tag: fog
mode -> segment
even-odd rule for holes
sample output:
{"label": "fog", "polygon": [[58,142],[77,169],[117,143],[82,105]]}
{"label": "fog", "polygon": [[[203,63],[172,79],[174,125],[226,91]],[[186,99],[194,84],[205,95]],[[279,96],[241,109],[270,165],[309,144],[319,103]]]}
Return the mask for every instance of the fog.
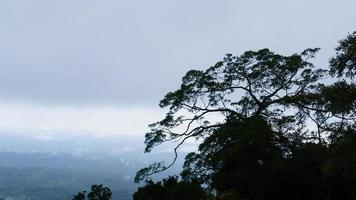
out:
{"label": "fog", "polygon": [[[150,1],[136,0],[129,1],[115,0],[62,0],[58,1],[38,0],[5,0],[0,2],[0,187],[0,199],[48,199],[49,193],[54,195],[52,199],[70,199],[75,192],[86,189],[93,183],[104,183],[114,188],[114,199],[129,199],[138,186],[132,182],[136,171],[154,161],[171,161],[174,155],[172,147],[176,143],[164,145],[148,155],[144,154],[144,134],[149,131],[148,125],[161,119],[168,110],[159,108],[158,104],[165,94],[178,88],[183,75],[190,69],[205,69],[218,61],[228,53],[239,55],[245,51],[268,48],[278,53],[289,55],[311,47],[321,47],[315,65],[326,68],[339,39],[354,31],[356,15],[356,0],[329,1],[325,0],[309,1],[305,0],[293,1],[274,0],[268,1],[214,0],[154,0]],[[162,177],[167,174],[176,174],[180,171],[185,153],[196,150],[197,141],[190,141],[180,149],[179,160],[172,170],[157,177]]]}

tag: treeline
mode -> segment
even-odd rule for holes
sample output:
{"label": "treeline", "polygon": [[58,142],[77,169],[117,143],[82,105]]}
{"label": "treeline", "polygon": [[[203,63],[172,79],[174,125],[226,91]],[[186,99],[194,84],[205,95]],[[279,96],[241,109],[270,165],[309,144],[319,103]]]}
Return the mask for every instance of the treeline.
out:
{"label": "treeline", "polygon": [[[165,119],[150,125],[151,131],[145,135],[146,152],[150,152],[156,146],[166,142],[178,141],[172,163],[157,162],[139,171],[136,176],[136,182],[144,181],[146,185],[139,188],[133,196],[133,200],[203,200],[207,199],[218,200],[260,199],[333,200],[356,200],[356,81],[356,31],[340,41],[336,51],[336,55],[329,60],[329,67],[316,67],[312,62],[319,49],[310,49],[288,56],[277,54],[267,49],[256,51],[248,51],[239,56],[228,55],[220,61],[206,70],[191,70],[183,77],[181,86],[178,90],[168,93],[160,103],[160,107],[169,109]],[[188,139],[197,139],[200,143],[198,151],[187,155],[180,177],[169,177],[157,183],[149,179],[151,175],[165,170],[174,164],[177,157],[177,151]]]}

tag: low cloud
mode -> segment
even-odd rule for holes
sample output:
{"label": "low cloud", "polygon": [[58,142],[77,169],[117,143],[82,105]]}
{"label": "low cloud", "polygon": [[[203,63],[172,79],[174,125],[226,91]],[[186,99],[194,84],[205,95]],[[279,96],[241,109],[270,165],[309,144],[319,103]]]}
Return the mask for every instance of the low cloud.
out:
{"label": "low cloud", "polygon": [[139,107],[135,106],[121,107],[95,106],[82,107],[60,106],[43,106],[27,104],[0,102],[0,130],[5,131],[11,131],[27,133],[36,133],[40,135],[42,139],[46,138],[48,139],[51,132],[56,132],[60,131],[67,132],[76,132],[80,133],[84,132],[93,133],[99,136],[106,135],[143,135],[148,129],[147,125],[158,120],[165,114],[160,110],[149,107]]}

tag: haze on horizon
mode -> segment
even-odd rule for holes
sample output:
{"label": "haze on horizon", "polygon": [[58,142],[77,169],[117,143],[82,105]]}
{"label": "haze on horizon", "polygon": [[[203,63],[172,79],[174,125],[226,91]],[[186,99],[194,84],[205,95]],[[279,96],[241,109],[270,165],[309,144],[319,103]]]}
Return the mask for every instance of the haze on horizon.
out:
{"label": "haze on horizon", "polygon": [[199,0],[179,0],[130,1],[66,0],[57,1],[37,0],[6,0],[0,2],[0,125],[0,131],[12,132],[35,133],[39,131],[52,132],[85,131],[100,134],[136,134],[142,138],[148,124],[161,118],[163,113],[157,106],[159,100],[168,92],[177,88],[181,78],[187,70],[195,68],[201,69],[212,65],[227,53],[239,54],[247,50],[254,50],[267,47],[278,53],[291,54],[310,47],[322,47],[315,64],[326,65],[333,52],[338,40],[354,29],[356,14],[356,2],[352,0],[329,1],[321,0],[310,1],[304,0],[286,2],[282,0],[258,1],[225,0],[221,1]]}

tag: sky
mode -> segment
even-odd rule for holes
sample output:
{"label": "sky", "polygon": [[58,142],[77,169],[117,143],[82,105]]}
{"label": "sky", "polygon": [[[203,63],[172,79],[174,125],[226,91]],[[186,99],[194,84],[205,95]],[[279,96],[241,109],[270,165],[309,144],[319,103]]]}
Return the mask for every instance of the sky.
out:
{"label": "sky", "polygon": [[165,112],[158,108],[158,102],[167,92],[177,89],[185,72],[191,69],[203,69],[212,65],[228,53],[236,55],[248,50],[256,50],[267,47],[278,53],[291,54],[310,47],[322,47],[315,62],[319,66],[327,66],[327,61],[333,54],[338,41],[356,29],[356,0],[350,0],[258,0],[242,1],[238,0],[126,0],[1,0],[0,5],[0,132],[21,132],[28,134],[48,132],[93,132],[100,135],[113,134],[126,134],[142,136],[147,130],[147,125],[160,119]]}

